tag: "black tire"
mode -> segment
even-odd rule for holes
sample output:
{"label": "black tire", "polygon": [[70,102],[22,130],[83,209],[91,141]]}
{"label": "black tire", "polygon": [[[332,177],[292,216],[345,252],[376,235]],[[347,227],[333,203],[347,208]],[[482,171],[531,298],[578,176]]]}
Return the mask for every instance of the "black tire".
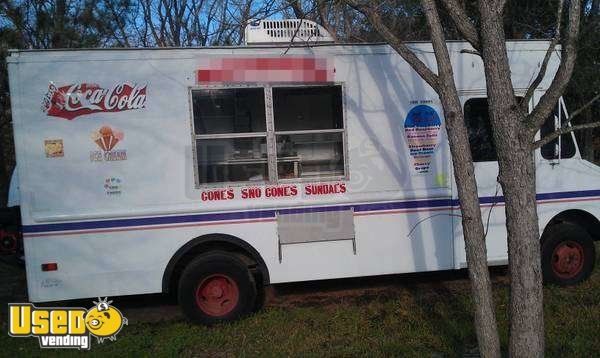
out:
{"label": "black tire", "polygon": [[260,311],[263,309],[266,302],[266,289],[264,285],[261,280],[256,280],[257,292],[257,294],[254,306],[252,312],[255,313]]}
{"label": "black tire", "polygon": [[244,262],[238,258],[225,252],[217,251],[212,251],[196,258],[187,265],[180,278],[178,293],[178,302],[185,316],[194,322],[209,325],[217,323],[234,321],[253,311],[255,304],[257,293],[255,281]]}
{"label": "black tire", "polygon": [[545,283],[550,283],[562,286],[574,285],[583,281],[588,278],[594,268],[595,256],[595,248],[593,240],[587,231],[581,227],[577,225],[569,223],[560,223],[550,228],[549,233],[545,235],[542,245],[542,271]]}

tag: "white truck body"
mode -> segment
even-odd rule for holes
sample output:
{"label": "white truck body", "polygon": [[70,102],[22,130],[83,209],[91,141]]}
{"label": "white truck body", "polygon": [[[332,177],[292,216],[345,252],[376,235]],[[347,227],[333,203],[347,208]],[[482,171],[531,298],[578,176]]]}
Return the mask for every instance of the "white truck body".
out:
{"label": "white truck body", "polygon": [[[466,264],[459,207],[441,105],[436,93],[387,44],[355,45],[330,44],[307,47],[269,46],[173,49],[13,50],[8,60],[29,298],[32,302],[162,292],[168,289],[172,265],[192,243],[218,239],[241,247],[252,254],[263,271],[265,283],[276,283],[464,268]],[[575,144],[568,156],[546,159],[536,150],[539,225],[542,231],[555,216],[571,210],[600,219],[600,168],[582,159]],[[502,193],[496,181],[498,167],[495,161],[475,162],[484,222],[490,221],[487,241],[489,264],[507,264],[507,246]],[[460,51],[469,47],[465,42],[448,42],[462,103],[487,97],[482,60],[474,55]],[[522,96],[538,70],[549,43],[544,41],[507,42],[515,93]],[[331,110],[309,91],[329,93],[333,110],[343,117],[334,128],[322,128],[309,118]],[[411,43],[411,47],[427,65],[435,69],[435,60],[430,43]],[[556,53],[532,101],[537,101],[548,86],[559,62]],[[264,109],[237,95],[254,87],[264,96]],[[229,118],[219,102],[231,100],[243,109]],[[221,125],[228,121],[254,121],[252,111],[259,111],[262,129],[254,130],[247,122]],[[277,130],[280,125],[303,123],[295,133]],[[41,270],[45,263],[57,263],[57,270]],[[209,103],[213,112],[206,114],[202,103]],[[238,145],[245,137],[252,145]]]}

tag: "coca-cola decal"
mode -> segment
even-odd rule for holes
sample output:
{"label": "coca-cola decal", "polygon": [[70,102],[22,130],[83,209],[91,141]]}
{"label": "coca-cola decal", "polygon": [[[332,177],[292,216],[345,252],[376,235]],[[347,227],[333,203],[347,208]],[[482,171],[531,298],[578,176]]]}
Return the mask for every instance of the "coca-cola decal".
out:
{"label": "coca-cola decal", "polygon": [[42,109],[47,115],[71,120],[79,116],[102,112],[117,112],[131,110],[141,109],[145,107],[146,99],[146,92],[147,84],[141,85],[128,82],[124,82],[107,88],[102,88],[99,84],[84,83],[74,84],[58,87],[51,83],[49,85],[48,91],[44,97],[42,105]]}

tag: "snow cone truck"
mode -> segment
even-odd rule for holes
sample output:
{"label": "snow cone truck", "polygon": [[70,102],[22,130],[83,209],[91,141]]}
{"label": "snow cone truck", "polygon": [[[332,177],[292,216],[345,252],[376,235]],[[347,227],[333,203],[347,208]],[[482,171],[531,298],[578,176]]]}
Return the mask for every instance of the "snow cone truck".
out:
{"label": "snow cone truck", "polygon": [[[336,44],[321,26],[301,20],[263,20],[248,24],[245,46],[188,48],[45,50],[13,50],[8,59],[19,194],[29,299],[33,302],[168,292],[176,294],[184,314],[201,324],[233,320],[262,306],[265,284],[466,268],[460,211],[442,108],[437,94],[386,44]],[[600,167],[582,159],[572,132],[536,150],[537,199],[545,281],[571,285],[588,277],[594,265],[594,241],[600,239]],[[497,181],[498,165],[490,128],[483,64],[466,42],[447,42],[468,128],[484,222],[489,222],[486,240],[489,265],[507,265],[507,246],[503,195]],[[523,96],[548,49],[548,41],[508,41],[507,46],[516,96]],[[568,111],[562,98],[539,134],[543,136],[568,122]],[[532,107],[547,88],[560,62],[556,52],[531,102]],[[430,42],[407,44],[431,68],[436,63]]]}

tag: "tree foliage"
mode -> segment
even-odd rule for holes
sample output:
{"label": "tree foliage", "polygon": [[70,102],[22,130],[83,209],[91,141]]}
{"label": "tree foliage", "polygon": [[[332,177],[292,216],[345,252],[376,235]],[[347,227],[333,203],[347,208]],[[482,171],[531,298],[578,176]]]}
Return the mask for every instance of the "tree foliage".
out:
{"label": "tree foliage", "polygon": [[[515,262],[521,259],[532,262],[538,259],[539,247],[519,248],[539,236],[535,211],[535,176],[531,152],[531,140],[557,98],[563,91],[571,108],[584,108],[574,120],[576,124],[592,123],[600,118],[600,101],[586,105],[600,90],[600,66],[597,59],[600,55],[600,0],[584,0],[580,17],[569,11],[558,12],[561,21],[557,21],[557,8],[562,8],[563,1],[521,0],[478,1],[470,0],[442,1],[454,4],[459,8],[437,6],[434,0],[343,1],[339,0],[138,0],[2,0],[0,5],[0,138],[2,145],[0,149],[0,194],[5,198],[10,169],[14,166],[7,78],[5,59],[8,48],[152,47],[180,47],[238,45],[243,44],[244,28],[249,19],[276,17],[293,17],[313,20],[323,25],[338,42],[371,42],[385,40],[397,50],[438,93],[446,106],[462,114],[453,80],[449,58],[444,61],[444,40],[466,39],[478,50],[485,64],[494,136],[499,148],[500,180],[505,194],[511,270],[535,268],[533,264]],[[558,39],[559,23],[577,23],[582,18],[577,49],[577,61],[571,82],[565,91],[564,80],[571,76],[570,63],[567,59],[564,79],[554,82],[530,115],[519,109],[510,80],[510,71],[501,60],[506,54],[503,39]],[[469,193],[468,187],[475,188],[471,157],[468,153],[465,158],[471,164],[462,168],[462,177],[471,177],[472,182],[461,186],[457,178],[463,214],[472,219],[481,217],[477,193]],[[438,74],[421,67],[416,56],[403,44],[408,41],[432,41],[438,63]],[[450,138],[456,172],[460,173],[454,149],[460,147],[463,154],[469,152],[462,117],[457,119],[447,115],[448,128],[456,126]],[[600,142],[593,129],[577,133],[581,152],[585,159],[600,160]],[[520,215],[510,215],[519,197],[514,178],[531,183],[520,196],[529,198],[528,203],[522,205]],[[466,255],[483,257],[478,273],[487,272],[485,245],[482,251]],[[484,235],[480,221],[470,237],[480,240]],[[511,273],[513,282],[529,275],[524,271],[520,274]],[[495,58],[501,59],[495,68],[488,63]],[[573,31],[561,35],[569,41]],[[543,336],[537,348],[543,351]],[[520,285],[510,283],[516,293]],[[463,200],[465,195],[472,195],[472,200]],[[523,347],[525,339],[513,347]],[[479,283],[487,281],[479,274]],[[472,210],[467,208],[469,201],[473,203]],[[490,292],[488,276],[486,288]],[[498,346],[490,351],[499,352]]]}

